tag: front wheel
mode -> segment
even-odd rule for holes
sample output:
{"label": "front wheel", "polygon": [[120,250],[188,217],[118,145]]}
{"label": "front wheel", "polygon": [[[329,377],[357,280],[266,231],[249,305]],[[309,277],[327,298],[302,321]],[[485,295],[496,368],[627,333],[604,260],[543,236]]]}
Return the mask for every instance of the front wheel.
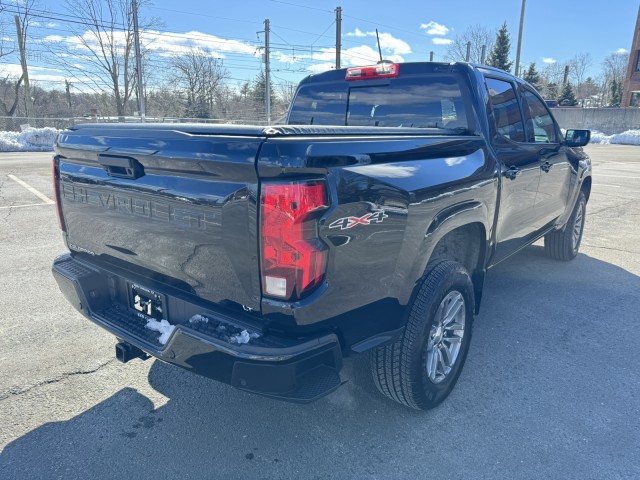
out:
{"label": "front wheel", "polygon": [[567,261],[573,260],[577,256],[583,234],[586,214],[586,198],[582,190],[579,195],[573,211],[563,230],[556,230],[549,233],[544,237],[544,245],[546,254],[554,260]]}
{"label": "front wheel", "polygon": [[474,298],[472,282],[468,271],[457,262],[444,261],[432,267],[424,278],[414,302],[410,307],[409,316],[402,338],[394,343],[375,349],[371,354],[371,367],[374,381],[380,392],[393,400],[412,408],[426,410],[434,407],[444,400],[452,390],[461,372],[469,349],[474,308]]}

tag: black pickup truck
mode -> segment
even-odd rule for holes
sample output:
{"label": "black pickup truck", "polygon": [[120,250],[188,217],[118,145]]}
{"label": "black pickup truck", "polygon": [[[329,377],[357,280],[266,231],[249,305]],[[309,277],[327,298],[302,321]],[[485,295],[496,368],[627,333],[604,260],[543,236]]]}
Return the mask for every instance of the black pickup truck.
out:
{"label": "black pickup truck", "polygon": [[564,137],[541,97],[526,82],[496,69],[463,63],[383,63],[369,67],[342,69],[308,77],[300,83],[285,126],[247,126],[179,124],[81,124],[59,134],[53,167],[60,224],[69,252],[55,259],[53,273],[63,294],[79,312],[117,337],[116,354],[121,361],[151,356],[245,390],[280,399],[306,403],[340,387],[343,357],[368,352],[374,381],[383,394],[411,408],[428,409],[443,401],[455,385],[468,353],[474,316],[479,310],[486,270],[543,236],[546,252],[557,260],[571,260],[578,253],[591,186],[591,162],[581,147],[589,142],[589,130],[568,130]]}

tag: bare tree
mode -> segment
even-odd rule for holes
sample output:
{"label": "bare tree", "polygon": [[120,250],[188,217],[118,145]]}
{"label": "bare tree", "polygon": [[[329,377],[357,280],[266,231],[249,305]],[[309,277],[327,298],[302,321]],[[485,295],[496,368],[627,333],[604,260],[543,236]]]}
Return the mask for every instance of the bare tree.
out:
{"label": "bare tree", "polygon": [[[36,0],[26,0],[13,4],[9,4],[5,1],[0,0],[0,33],[1,37],[0,56],[0,60],[18,51],[18,42],[9,42],[4,40],[7,38],[13,38],[16,34],[14,16],[18,16],[22,36],[25,50],[27,46],[27,34],[32,18],[31,14],[32,10],[37,4]],[[24,98],[21,86],[24,79],[23,73],[19,76],[15,75],[4,75],[4,77],[0,82],[0,113],[5,117],[14,117],[19,109],[20,97]],[[9,118],[5,123],[5,128],[12,131],[15,127],[13,119]]]}
{"label": "bare tree", "polygon": [[484,26],[479,24],[468,26],[462,33],[456,36],[453,42],[449,45],[445,56],[448,60],[455,61],[464,61],[466,58],[467,48],[467,44],[471,42],[470,61],[474,63],[481,63],[482,57],[482,47],[485,46],[485,62],[493,48],[496,36],[496,30]]}
{"label": "bare tree", "polygon": [[616,52],[608,55],[603,61],[604,74],[608,81],[615,81],[621,84],[624,79],[629,59],[629,52]]}
{"label": "bare tree", "polygon": [[296,92],[297,88],[297,83],[286,81],[284,81],[276,85],[276,98],[275,107],[272,115],[276,123],[285,122],[285,117]]}
{"label": "bare tree", "polygon": [[[134,31],[132,2],[128,0],[67,0],[67,8],[73,15],[84,19],[84,23],[69,25],[73,34],[72,38],[48,43],[53,54],[52,62],[67,70],[76,81],[91,87],[97,93],[109,93],[113,98],[117,115],[122,119],[127,112],[127,107],[136,89],[136,70],[134,46]],[[146,22],[141,19],[140,24],[141,31],[151,27],[152,22]],[[142,0],[138,5],[146,3]]]}
{"label": "bare tree", "polygon": [[185,99],[185,112],[187,117],[200,118],[210,118],[213,113],[217,91],[224,79],[228,76],[228,72],[223,68],[219,59],[214,57],[210,52],[195,48],[192,48],[184,53],[174,56],[172,63],[174,70],[174,82]]}
{"label": "bare tree", "polygon": [[15,34],[15,27],[11,28],[14,24],[11,20],[13,14],[7,11],[8,6],[4,0],[0,0],[0,59],[14,53],[16,50],[16,43],[10,40]]}
{"label": "bare tree", "polygon": [[603,89],[604,96],[608,100],[604,103],[616,103],[620,100],[613,101],[612,97],[621,95],[622,87],[626,72],[627,67],[629,60],[629,52],[615,52],[608,55],[603,61],[604,76]]}
{"label": "bare tree", "polygon": [[573,84],[578,85],[582,84],[586,79],[586,73],[592,64],[592,59],[590,53],[579,53],[574,56],[568,63],[570,70],[570,77]]}

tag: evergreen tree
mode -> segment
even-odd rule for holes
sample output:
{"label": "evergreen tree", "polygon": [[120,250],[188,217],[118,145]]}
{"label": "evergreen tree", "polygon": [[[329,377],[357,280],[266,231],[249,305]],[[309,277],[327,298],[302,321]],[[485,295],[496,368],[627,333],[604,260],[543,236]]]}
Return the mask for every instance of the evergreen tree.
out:
{"label": "evergreen tree", "polygon": [[621,99],[621,86],[619,82],[614,79],[611,83],[610,90],[610,98],[609,105],[620,105]]}
{"label": "evergreen tree", "polygon": [[[266,107],[266,73],[262,69],[256,78],[255,78],[251,87],[250,93],[253,98],[257,103]],[[276,98],[275,93],[273,89],[273,85],[271,85],[270,92],[270,97],[272,104]]]}
{"label": "evergreen tree", "polygon": [[513,62],[509,61],[510,45],[510,38],[505,21],[496,36],[496,41],[494,47],[491,52],[487,64],[505,71],[510,72]]}
{"label": "evergreen tree", "polygon": [[544,98],[549,99],[557,99],[558,95],[558,87],[556,83],[551,82],[546,85],[545,91]]}
{"label": "evergreen tree", "polygon": [[563,87],[561,92],[558,98],[558,101],[561,106],[576,106],[576,100],[571,83],[567,82]]}
{"label": "evergreen tree", "polygon": [[541,89],[540,88],[540,76],[536,69],[535,62],[532,62],[527,69],[522,78],[530,84],[537,90]]}

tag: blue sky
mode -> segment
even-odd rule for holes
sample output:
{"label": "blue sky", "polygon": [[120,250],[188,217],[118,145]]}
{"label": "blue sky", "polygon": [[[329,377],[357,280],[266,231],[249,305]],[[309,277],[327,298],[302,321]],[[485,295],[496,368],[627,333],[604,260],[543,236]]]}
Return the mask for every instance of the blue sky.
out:
{"label": "blue sky", "polygon": [[[389,35],[388,43],[396,48],[387,49],[386,55],[395,53],[407,61],[427,60],[430,51],[435,51],[435,60],[443,60],[447,47],[444,43],[471,24],[480,24],[497,29],[505,20],[511,34],[514,58],[520,12],[521,0],[460,0],[447,2],[404,0],[385,2],[370,2],[349,0],[335,1],[282,0],[240,1],[235,2],[184,0],[180,3],[166,0],[156,0],[149,12],[163,19],[168,29],[182,31],[194,30],[256,43],[264,19],[269,17],[273,33],[271,39],[275,46],[274,70],[280,69],[286,78],[300,78],[307,73],[287,71],[325,63],[320,61],[300,60],[301,65],[277,62],[277,52],[293,56],[303,56],[312,47],[333,46],[335,37],[334,12],[336,6],[341,6],[343,11],[343,50],[359,49],[364,45],[375,50],[376,45],[374,36],[354,36],[354,32],[371,32],[377,27],[381,33]],[[526,9],[521,59],[524,64],[533,61],[543,68],[543,59],[567,60],[577,53],[590,52],[594,64],[592,69],[596,74],[603,58],[610,53],[623,49],[630,50],[639,4],[639,0],[611,0],[596,7],[593,3],[582,0],[528,0]],[[434,27],[428,36],[427,29],[420,27],[431,23]],[[357,62],[355,58],[344,58],[344,63]],[[168,9],[199,14],[170,12],[160,9]],[[296,45],[307,46],[307,51],[301,48],[296,49]],[[233,75],[244,76],[239,69]],[[229,57],[228,65],[235,65]],[[400,42],[407,44],[408,50]]]}
{"label": "blue sky", "polygon": [[[141,15],[158,17],[163,23],[160,33],[150,33],[147,39],[169,66],[169,57],[189,47],[197,46],[220,58],[230,73],[231,83],[237,84],[254,78],[261,67],[259,46],[263,44],[264,19],[269,18],[271,23],[272,63],[274,82],[296,82],[312,72],[330,68],[335,60],[335,8],[340,5],[343,10],[343,66],[369,64],[375,62],[377,55],[375,28],[380,30],[384,57],[401,61],[428,60],[430,50],[435,52],[435,60],[445,60],[446,44],[469,25],[478,24],[497,30],[505,20],[511,35],[513,59],[515,55],[521,0],[460,0],[448,2],[401,0],[390,2],[370,2],[351,0],[322,1],[294,0],[246,0],[233,2],[216,0],[157,0],[144,8]],[[630,49],[640,0],[611,0],[597,7],[580,0],[529,0],[527,4],[521,58],[524,65],[534,60],[541,70],[546,62],[564,62],[577,53],[589,52],[592,58],[591,75],[598,75],[603,57],[613,52]],[[69,41],[71,33],[61,21],[43,19],[30,32],[41,41],[60,42]],[[48,68],[45,59],[33,58],[31,76],[54,85],[64,80],[65,72]],[[44,7],[51,13],[69,13],[62,2],[41,0]],[[16,61],[13,67],[5,65],[5,70],[19,68]]]}

